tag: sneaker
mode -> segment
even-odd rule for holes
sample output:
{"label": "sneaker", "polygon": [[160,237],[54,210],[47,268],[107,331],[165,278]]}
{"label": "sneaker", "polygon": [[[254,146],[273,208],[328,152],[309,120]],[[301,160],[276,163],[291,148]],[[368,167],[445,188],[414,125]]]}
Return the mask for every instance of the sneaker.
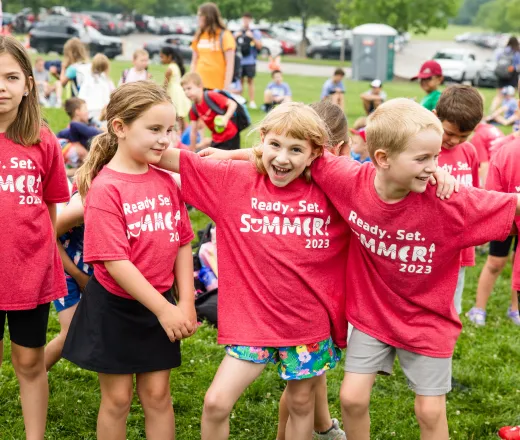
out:
{"label": "sneaker", "polygon": [[250,101],[249,106],[250,109],[256,109],[258,108],[255,102],[254,101]]}
{"label": "sneaker", "polygon": [[520,440],[520,426],[510,427],[512,426],[506,426],[501,428],[498,432],[498,436],[502,439],[507,440]]}
{"label": "sneaker", "polygon": [[313,440],[346,440],[346,435],[344,431],[339,427],[339,423],[337,419],[332,419],[332,425],[330,429],[324,433],[314,432]]}
{"label": "sneaker", "polygon": [[471,322],[477,326],[485,326],[486,316],[486,312],[482,309],[481,308],[473,307],[470,311],[466,313],[466,315]]}
{"label": "sneaker", "polygon": [[518,311],[512,311],[510,306],[507,313],[508,317],[515,325],[520,326],[520,312]]}

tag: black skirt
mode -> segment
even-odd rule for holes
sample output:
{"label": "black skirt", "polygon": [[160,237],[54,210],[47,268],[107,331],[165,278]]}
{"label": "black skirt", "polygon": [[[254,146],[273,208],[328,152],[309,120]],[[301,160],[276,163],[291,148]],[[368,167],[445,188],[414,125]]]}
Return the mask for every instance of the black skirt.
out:
{"label": "black skirt", "polygon": [[[138,301],[122,298],[107,291],[93,276],[88,283],[73,317],[63,350],[63,357],[84,369],[107,374],[134,374],[165,370],[181,366],[180,341],[171,342],[155,315]],[[171,289],[163,295],[171,303],[175,303]]]}

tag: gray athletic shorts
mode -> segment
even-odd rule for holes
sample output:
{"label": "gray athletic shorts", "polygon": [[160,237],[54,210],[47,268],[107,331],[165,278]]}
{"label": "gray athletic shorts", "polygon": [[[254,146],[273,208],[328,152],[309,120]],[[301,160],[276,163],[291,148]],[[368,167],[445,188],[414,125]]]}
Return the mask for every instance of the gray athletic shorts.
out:
{"label": "gray athletic shorts", "polygon": [[354,328],[347,346],[345,371],[350,373],[367,374],[377,373],[391,375],[396,354],[402,369],[408,381],[409,386],[417,395],[432,396],[440,396],[448,393],[451,389],[452,358],[434,358],[410,352],[403,349],[396,348],[378,340]]}

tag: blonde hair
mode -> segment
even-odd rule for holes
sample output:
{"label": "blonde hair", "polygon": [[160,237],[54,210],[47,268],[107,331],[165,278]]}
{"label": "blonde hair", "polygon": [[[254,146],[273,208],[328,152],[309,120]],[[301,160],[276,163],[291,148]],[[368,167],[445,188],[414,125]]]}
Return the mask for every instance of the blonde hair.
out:
{"label": "blonde hair", "polygon": [[432,129],[442,136],[443,132],[442,124],[432,111],[428,110],[419,104],[407,98],[396,98],[388,101],[379,106],[368,118],[366,129],[367,146],[371,158],[375,163],[374,154],[379,149],[386,151],[389,156],[396,155],[406,150],[411,137],[412,137],[423,131]]}
{"label": "blonde hair", "polygon": [[103,54],[99,53],[93,57],[92,62],[92,73],[95,74],[99,74],[108,72],[110,66],[110,62],[107,56]]}
{"label": "blonde hair", "polygon": [[133,59],[134,61],[140,56],[145,56],[149,57],[149,56],[148,52],[144,49],[138,49],[134,51],[133,55]]}
{"label": "blonde hair", "polygon": [[64,56],[67,60],[70,65],[81,62],[87,62],[89,57],[85,44],[78,38],[72,38],[67,41],[64,46],[63,51]]}
{"label": "blonde hair", "polygon": [[187,84],[192,83],[198,87],[203,87],[203,83],[202,78],[198,73],[194,72],[189,72],[184,75],[183,76],[181,80],[181,85],[183,86]]}
{"label": "blonde hair", "polygon": [[[314,109],[302,103],[294,102],[288,102],[280,105],[271,110],[263,120],[259,124],[257,129],[263,139],[270,132],[294,138],[309,141],[316,156],[321,156],[325,148],[329,146],[330,135],[327,126]],[[268,174],[262,162],[263,150],[261,144],[253,148],[253,160],[258,172],[262,174]],[[302,175],[310,182],[310,170],[308,166]]]}
{"label": "blonde hair", "polygon": [[106,108],[107,132],[100,134],[93,138],[89,153],[84,164],[80,168],[76,175],[76,181],[80,196],[85,197],[94,179],[101,170],[115,155],[118,146],[117,137],[113,128],[114,119],[121,119],[125,125],[130,125],[154,105],[172,102],[164,88],[152,82],[146,81],[139,81],[122,85],[113,92],[109,103]]}
{"label": "blonde hair", "polygon": [[18,107],[18,111],[16,117],[6,130],[6,137],[16,143],[25,146],[35,145],[41,141],[40,134],[41,128],[47,126],[42,120],[37,88],[32,80],[33,78],[33,71],[30,58],[24,47],[19,41],[12,37],[0,36],[0,54],[8,54],[13,57],[20,67],[25,79],[25,84],[28,89],[28,95],[23,97]]}

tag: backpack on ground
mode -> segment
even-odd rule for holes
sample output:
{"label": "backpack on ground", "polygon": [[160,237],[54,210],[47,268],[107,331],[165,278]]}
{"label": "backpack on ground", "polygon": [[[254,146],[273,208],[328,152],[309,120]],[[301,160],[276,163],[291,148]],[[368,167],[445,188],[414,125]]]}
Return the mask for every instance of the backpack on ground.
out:
{"label": "backpack on ground", "polygon": [[[235,51],[234,67],[233,74],[232,82],[234,82],[241,79],[241,64],[242,58],[238,51]],[[225,30],[220,33],[219,42],[222,53],[225,60],[225,52],[223,48],[223,43],[224,33],[227,31]]]}
{"label": "backpack on ground", "polygon": [[[226,91],[218,89],[214,89],[212,90],[204,90],[203,97],[204,101],[212,111],[219,115],[223,115],[226,113],[226,109],[221,108],[210,98],[209,93],[211,91],[220,94],[233,101],[237,104],[237,108],[232,118],[233,122],[235,122],[239,132],[243,130],[251,125],[251,119],[248,111],[246,107],[238,102],[233,96],[232,94]],[[199,115],[196,108],[195,104],[192,105],[192,110],[196,117],[199,118]]]}
{"label": "backpack on ground", "polygon": [[503,51],[501,55],[498,57],[497,64],[495,70],[495,74],[499,80],[510,80],[514,78],[515,71],[515,67],[513,63],[515,53],[512,51]]}

